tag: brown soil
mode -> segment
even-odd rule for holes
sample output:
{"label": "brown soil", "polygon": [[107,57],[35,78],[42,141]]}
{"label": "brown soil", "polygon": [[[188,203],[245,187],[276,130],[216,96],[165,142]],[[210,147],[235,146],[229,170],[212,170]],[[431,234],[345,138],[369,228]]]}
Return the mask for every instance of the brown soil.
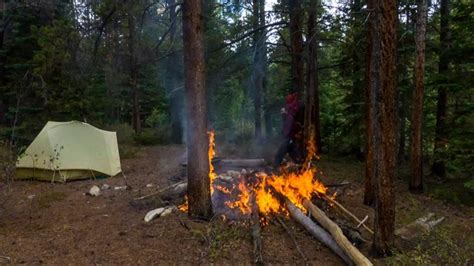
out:
{"label": "brown soil", "polygon": [[[143,219],[147,212],[164,203],[152,199],[137,203],[133,198],[151,193],[176,182],[182,170],[179,163],[185,147],[172,145],[145,148],[133,159],[123,159],[122,167],[132,190],[115,190],[114,186],[122,186],[126,184],[123,177],[70,182],[63,184],[30,181],[14,182],[9,185],[6,201],[0,214],[0,255],[10,257],[13,264],[177,264],[208,264],[213,262],[219,264],[251,264],[253,260],[252,242],[248,227],[229,223],[216,216],[210,223],[190,220],[186,214],[179,212],[145,223]],[[325,183],[341,182],[344,178],[352,183],[339,191],[338,200],[362,219],[367,213],[372,219],[374,211],[361,204],[363,193],[361,182],[363,165],[355,163],[341,169],[344,164],[330,161],[323,161],[320,168],[326,170],[322,178]],[[460,236],[472,231],[472,209],[454,209],[423,196],[410,196],[413,200],[404,201],[396,207],[399,212],[397,224],[402,225],[418,217],[410,211],[414,204],[449,217],[450,223],[454,221],[459,228]],[[265,262],[273,264],[293,264],[302,262],[301,258],[289,236],[279,224],[272,222],[262,230]],[[319,265],[341,265],[342,261],[291,221],[287,221],[310,264]],[[102,195],[95,197],[85,195],[92,185],[110,184],[110,189],[101,191]],[[398,195],[409,195],[403,185],[397,185]],[[370,245],[360,248],[368,255]],[[334,218],[337,212],[330,209],[329,214]],[[0,263],[8,261],[0,257]],[[364,231],[364,237],[371,238]],[[153,187],[146,186],[153,183]]]}

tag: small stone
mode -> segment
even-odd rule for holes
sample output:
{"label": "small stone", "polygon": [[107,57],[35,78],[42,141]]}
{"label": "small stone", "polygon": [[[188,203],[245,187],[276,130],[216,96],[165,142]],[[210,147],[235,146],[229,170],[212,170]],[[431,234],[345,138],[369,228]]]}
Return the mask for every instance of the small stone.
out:
{"label": "small stone", "polygon": [[98,196],[102,193],[100,193],[100,188],[98,186],[94,185],[89,191],[89,195],[97,197]]}
{"label": "small stone", "polygon": [[29,195],[27,198],[30,200],[34,199],[36,196],[37,195]]}
{"label": "small stone", "polygon": [[115,185],[114,190],[126,190],[127,188],[127,186],[116,186]]}
{"label": "small stone", "polygon": [[232,180],[232,176],[226,175],[219,175],[218,178],[224,181],[227,181],[228,182]]}
{"label": "small stone", "polygon": [[240,172],[232,170],[228,170],[230,171],[227,171],[227,175],[231,177],[232,178],[238,178],[241,174]]}
{"label": "small stone", "polygon": [[153,187],[154,185],[150,183],[151,184],[147,184],[146,187],[149,188]]}
{"label": "small stone", "polygon": [[101,187],[102,190],[106,190],[110,189],[110,186],[107,184],[103,184]]}
{"label": "small stone", "polygon": [[145,223],[146,222],[149,222],[155,218],[159,216],[165,211],[165,208],[158,208],[153,210],[152,210],[148,212],[144,218]]}

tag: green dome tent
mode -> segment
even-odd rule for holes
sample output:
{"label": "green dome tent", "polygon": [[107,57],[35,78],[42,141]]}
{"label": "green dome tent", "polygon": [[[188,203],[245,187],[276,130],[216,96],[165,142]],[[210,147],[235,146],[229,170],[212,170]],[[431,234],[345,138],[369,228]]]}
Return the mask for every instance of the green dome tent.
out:
{"label": "green dome tent", "polygon": [[99,176],[113,176],[121,172],[121,168],[116,133],[98,129],[86,123],[75,121],[69,122],[48,122],[22,155],[19,156],[16,165],[16,173],[15,175],[17,179],[32,179],[64,182],[68,180],[84,179]]}

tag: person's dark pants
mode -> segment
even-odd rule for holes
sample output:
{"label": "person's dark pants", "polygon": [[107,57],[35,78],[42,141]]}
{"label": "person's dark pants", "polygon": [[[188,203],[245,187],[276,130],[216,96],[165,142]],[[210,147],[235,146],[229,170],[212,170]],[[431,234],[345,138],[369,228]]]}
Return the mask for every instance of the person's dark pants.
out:
{"label": "person's dark pants", "polygon": [[302,163],[304,160],[302,150],[299,144],[292,139],[288,138],[283,141],[278,150],[274,160],[274,166],[276,167],[280,166],[284,159],[287,153],[290,157],[295,163]]}

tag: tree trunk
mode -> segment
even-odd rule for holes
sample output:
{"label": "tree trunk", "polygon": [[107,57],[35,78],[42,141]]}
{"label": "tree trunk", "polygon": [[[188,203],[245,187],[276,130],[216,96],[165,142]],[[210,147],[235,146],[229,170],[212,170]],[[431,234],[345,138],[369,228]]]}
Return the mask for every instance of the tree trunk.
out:
{"label": "tree trunk", "polygon": [[318,155],[321,151],[320,117],[320,108],[319,85],[317,66],[317,31],[316,27],[317,9],[317,0],[311,0],[310,5],[307,24],[308,35],[307,44],[308,49],[307,68],[306,106],[305,113],[305,135],[307,141],[311,135],[315,142],[316,148]]}
{"label": "tree trunk", "polygon": [[[447,105],[448,98],[446,85],[443,85],[438,88],[436,124],[435,140],[434,153],[435,161],[432,167],[432,172],[434,175],[444,179],[446,176],[446,172],[444,159],[446,147],[448,142],[446,133]],[[441,18],[440,25],[440,41],[439,64],[439,73],[445,81],[446,79],[445,75],[447,75],[449,64],[449,59],[447,53],[449,46],[449,0],[441,0],[440,14]]]}
{"label": "tree trunk", "polygon": [[130,67],[130,75],[129,80],[131,88],[133,106],[132,109],[132,122],[135,133],[140,133],[141,131],[140,109],[139,104],[139,99],[138,76],[138,69],[139,67],[137,63],[136,51],[135,44],[135,20],[134,16],[132,12],[133,4],[129,8],[128,15],[129,37],[129,45]]}
{"label": "tree trunk", "polygon": [[412,127],[411,156],[411,175],[409,187],[411,192],[417,193],[418,192],[422,192],[423,188],[423,171],[422,148],[422,132],[423,110],[424,79],[425,53],[425,40],[426,28],[427,6],[427,0],[417,0],[416,34],[415,38],[416,48],[416,57],[414,75],[415,88],[413,98]]}
{"label": "tree trunk", "polygon": [[[254,52],[253,69],[252,78],[254,90],[254,112],[255,138],[260,139],[262,135],[262,95],[264,79],[264,61],[265,53],[264,48],[266,37],[265,31],[266,30],[262,29],[255,32],[253,38]],[[252,19],[254,31],[265,24],[261,25],[262,21],[260,19],[260,13],[264,13],[264,4],[265,0],[253,0],[253,15]],[[265,21],[263,18],[263,24]]]}
{"label": "tree trunk", "polygon": [[212,213],[212,207],[210,193],[209,166],[208,150],[209,146],[207,132],[207,111],[205,81],[205,69],[203,39],[202,6],[201,1],[197,0],[185,0],[183,4],[183,36],[186,98],[187,102],[187,142],[188,162],[187,166],[189,215],[193,217],[197,217],[207,219],[211,217]]}
{"label": "tree trunk", "polygon": [[290,32],[291,52],[291,76],[292,86],[290,90],[292,92],[303,92],[304,84],[304,72],[303,74],[304,65],[302,56],[303,50],[302,26],[302,22],[303,14],[301,4],[301,0],[289,0],[290,22],[289,28]]}
{"label": "tree trunk", "polygon": [[[166,79],[167,89],[170,96],[170,107],[171,133],[172,142],[177,144],[182,143],[182,137],[183,131],[182,124],[183,94],[181,89],[178,89],[178,78],[180,70],[179,61],[179,56],[177,51],[173,51],[171,55],[167,58],[167,74]],[[169,8],[170,29],[169,32],[170,40],[174,40],[177,36],[177,25],[176,0],[167,0],[167,4]]]}
{"label": "tree trunk", "polygon": [[371,53],[370,60],[369,104],[370,130],[369,138],[372,152],[366,160],[371,161],[372,184],[375,198],[374,247],[377,253],[383,255],[390,254],[394,243],[395,204],[394,197],[393,178],[396,160],[395,144],[396,140],[397,97],[396,80],[396,40],[397,6],[395,0],[380,1],[376,0],[370,0],[368,6],[371,11],[370,18]]}

